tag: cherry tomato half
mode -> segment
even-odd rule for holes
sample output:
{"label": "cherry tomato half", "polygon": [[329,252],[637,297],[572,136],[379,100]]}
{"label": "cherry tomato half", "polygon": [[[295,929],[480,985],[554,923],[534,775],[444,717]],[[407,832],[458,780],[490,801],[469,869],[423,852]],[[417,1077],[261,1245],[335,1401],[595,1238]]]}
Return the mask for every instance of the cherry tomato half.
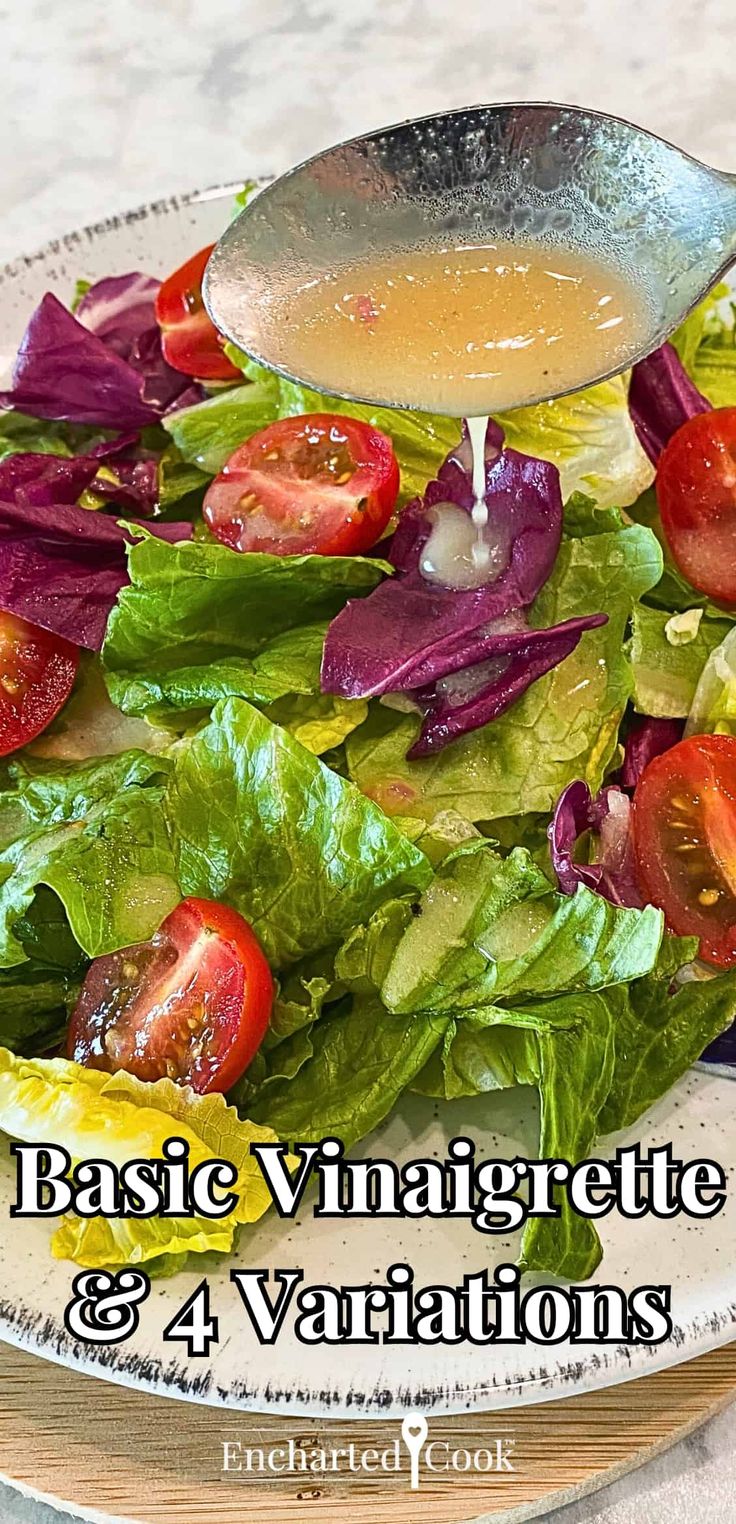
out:
{"label": "cherry tomato half", "polygon": [[709,962],[725,967],[736,963],[736,736],[698,735],[685,739],[649,763],[636,786],[633,805],[634,842],[640,882],[647,899],[664,911],[668,926],[675,934],[700,937],[700,955]]}
{"label": "cherry tomato half", "polygon": [[202,298],[202,278],[214,244],[201,250],[176,270],[161,284],[155,303],[156,317],[162,332],[162,347],[165,360],[176,370],[203,380],[240,380],[240,373],[223,352],[224,340],[218,333],[207,313]]}
{"label": "cherry tomato half", "polygon": [[265,1036],[273,1001],[273,981],[266,958],[250,925],[237,912],[216,902],[187,897],[166,918],[151,940],[96,959],[87,974],[69,1025],[66,1055],[80,1064],[110,1072],[123,1069],[148,1082],[167,1077],[200,1093],[229,1090],[246,1069]]}
{"label": "cherry tomato half", "polygon": [[78,667],[79,649],[68,641],[10,613],[0,611],[0,755],[5,756],[31,741],[46,729],[69,697]]}
{"label": "cherry tomato half", "polygon": [[656,493],[664,531],[676,565],[696,589],[721,602],[736,603],[736,408],[723,408],[696,415],[679,428],[665,447],[657,466]]}
{"label": "cherry tomato half", "polygon": [[235,550],[290,554],[350,555],[366,551],[376,542],[390,519],[399,488],[399,469],[390,440],[380,431],[353,418],[326,414],[313,414],[281,420],[256,433],[233,454],[206,494],[203,513],[210,530]]}

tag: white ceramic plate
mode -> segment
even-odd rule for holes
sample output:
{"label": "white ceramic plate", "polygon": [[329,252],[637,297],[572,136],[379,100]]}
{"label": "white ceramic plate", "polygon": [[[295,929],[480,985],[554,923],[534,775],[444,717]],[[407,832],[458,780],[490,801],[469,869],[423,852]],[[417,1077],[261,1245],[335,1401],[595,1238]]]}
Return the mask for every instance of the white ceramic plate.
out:
{"label": "white ceramic plate", "polygon": [[[101,1349],[74,1342],[62,1323],[75,1267],[50,1258],[48,1226],[40,1222],[9,1223],[8,1208],[13,1196],[13,1174],[6,1149],[0,1157],[0,1337],[54,1359],[125,1384],[210,1404],[327,1416],[499,1408],[606,1386],[692,1357],[736,1336],[736,1211],[732,1204],[712,1222],[605,1219],[601,1225],[605,1256],[597,1280],[630,1289],[641,1283],[672,1282],[674,1333],[670,1342],[654,1347],[439,1346],[430,1347],[304,1346],[285,1331],[273,1346],[259,1346],[228,1277],[229,1264],[210,1272],[214,1311],[220,1319],[221,1342],[207,1360],[188,1360],[162,1341],[161,1332],[201,1278],[202,1271],[155,1283],[133,1340]],[[515,1257],[516,1242],[483,1237],[464,1221],[315,1223],[309,1205],[297,1222],[282,1222],[273,1215],[241,1235],[237,1265],[304,1268],[306,1283],[352,1284],[382,1278],[388,1265],[404,1259],[413,1265],[417,1284],[459,1282],[464,1274]],[[78,277],[94,278],[135,268],[163,275],[202,245],[216,239],[230,212],[232,191],[225,189],[163,201],[77,232],[6,268],[0,283],[0,369],[8,369],[30,311],[48,288],[68,301]],[[371,1156],[444,1157],[447,1140],[461,1132],[473,1134],[479,1154],[507,1158],[536,1152],[535,1106],[525,1091],[439,1106],[409,1097],[368,1145]],[[624,1138],[647,1147],[672,1142],[677,1155],[687,1159],[708,1155],[730,1165],[734,1140],[734,1088],[725,1078],[693,1071]]]}

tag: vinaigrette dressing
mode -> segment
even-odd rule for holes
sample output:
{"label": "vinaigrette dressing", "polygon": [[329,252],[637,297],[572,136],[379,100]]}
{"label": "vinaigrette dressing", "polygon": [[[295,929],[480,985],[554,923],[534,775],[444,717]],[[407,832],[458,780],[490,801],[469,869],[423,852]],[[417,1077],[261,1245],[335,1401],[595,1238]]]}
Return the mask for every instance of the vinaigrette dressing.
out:
{"label": "vinaigrette dressing", "polygon": [[308,381],[318,376],[320,389],[458,417],[486,415],[584,385],[592,376],[614,370],[646,331],[646,309],[641,295],[625,277],[579,251],[554,247],[500,243],[398,251],[349,265],[270,301],[268,354],[280,367]]}
{"label": "vinaigrette dressing", "polygon": [[472,451],[474,504],[471,517],[449,503],[432,510],[432,531],[423,554],[422,571],[427,578],[457,589],[481,586],[498,574],[497,558],[487,536],[488,513],[485,497],[485,434],[489,414],[580,387],[592,376],[616,370],[647,329],[644,298],[625,277],[580,251],[549,246],[497,242],[399,251],[343,267],[271,301],[269,354],[281,368],[308,381],[317,377],[327,391],[467,418]]}

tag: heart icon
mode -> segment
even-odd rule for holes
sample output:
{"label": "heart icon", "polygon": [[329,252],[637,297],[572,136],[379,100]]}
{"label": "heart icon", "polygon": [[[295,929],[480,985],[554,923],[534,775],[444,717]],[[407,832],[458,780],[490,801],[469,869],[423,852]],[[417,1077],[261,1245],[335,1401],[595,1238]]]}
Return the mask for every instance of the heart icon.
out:
{"label": "heart icon", "polygon": [[411,1466],[411,1489],[416,1490],[419,1486],[419,1458],[428,1433],[428,1427],[427,1420],[421,1415],[409,1415],[402,1421],[402,1438],[410,1454]]}

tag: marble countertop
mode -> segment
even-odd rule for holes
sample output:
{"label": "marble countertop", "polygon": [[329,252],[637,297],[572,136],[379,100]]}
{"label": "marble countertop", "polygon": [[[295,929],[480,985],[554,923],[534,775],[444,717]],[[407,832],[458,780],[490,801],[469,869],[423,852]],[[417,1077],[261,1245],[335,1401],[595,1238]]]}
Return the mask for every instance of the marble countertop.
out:
{"label": "marble countertop", "polygon": [[[736,21],[732,0],[630,0],[503,0],[460,0],[193,0],[71,0],[5,0],[0,7],[3,83],[0,105],[0,260],[34,248],[75,226],[171,192],[282,169],[338,138],[407,116],[481,100],[556,99],[627,115],[720,167],[736,169],[736,116],[733,81]],[[736,1483],[736,1407],[658,1460],[599,1494],[549,1516],[553,1524],[681,1524],[697,1516],[712,1524],[730,1524]],[[60,1514],[0,1486],[0,1520],[5,1524],[59,1524]]]}
{"label": "marble countertop", "polygon": [[89,220],[173,191],[280,170],[340,137],[407,116],[481,100],[558,99],[627,115],[719,166],[736,168],[736,113],[733,102],[734,15],[731,0],[702,0],[695,11],[687,0],[503,0],[309,0],[141,0],[72,0],[5,0],[0,10],[3,68],[0,256],[9,257]]}

